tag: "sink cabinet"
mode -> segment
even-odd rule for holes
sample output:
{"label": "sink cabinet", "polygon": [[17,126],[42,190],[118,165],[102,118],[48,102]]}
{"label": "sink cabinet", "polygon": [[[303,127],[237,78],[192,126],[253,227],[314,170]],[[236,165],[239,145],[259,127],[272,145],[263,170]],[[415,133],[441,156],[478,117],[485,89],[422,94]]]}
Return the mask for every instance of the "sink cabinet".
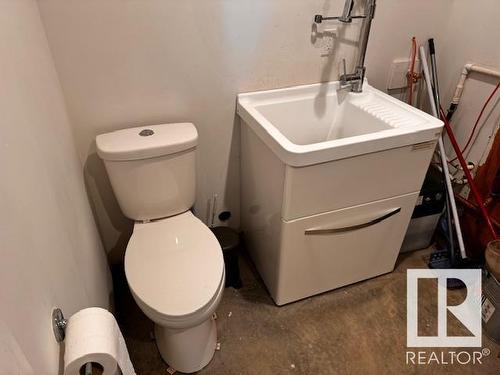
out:
{"label": "sink cabinet", "polygon": [[[359,147],[360,142],[370,141],[364,134],[358,143],[354,136],[338,143],[343,152],[332,151],[336,146],[335,140],[329,144],[296,144],[307,135],[307,129],[298,130],[290,126],[287,130],[293,139],[279,139],[283,134],[275,131],[274,124],[261,113],[253,112],[239,103],[238,111],[241,119],[241,223],[247,249],[276,304],[281,305],[389,272],[393,270],[408,224],[439,135],[440,125],[423,126],[421,132],[416,128],[405,137],[400,137],[398,142],[375,144]],[[300,95],[295,95],[285,103],[295,100],[303,108],[294,115],[304,117],[295,126],[313,127],[322,125],[313,119],[307,122],[307,105],[300,101]],[[370,130],[370,118],[357,116],[362,123],[356,127]],[[279,122],[279,115],[266,108],[269,115]],[[269,106],[269,95],[264,93],[265,105]],[[355,144],[355,150],[345,147],[350,143]],[[373,132],[380,132],[380,120]],[[320,132],[316,129],[315,142]],[[327,126],[328,121],[321,119]]]}
{"label": "sink cabinet", "polygon": [[[409,147],[365,155],[367,173],[356,172],[351,165],[354,160],[346,159],[300,168],[287,166],[274,155],[249,127],[242,124],[241,134],[242,212],[242,223],[247,249],[276,304],[281,305],[392,271],[418,195],[423,175],[432,153],[432,149],[413,150]],[[336,233],[306,234],[307,230],[315,229],[345,228],[367,223],[398,209],[397,213],[373,225]],[[382,158],[384,153],[396,160],[408,160],[399,167],[373,162]],[[351,177],[344,176],[350,169],[353,173]],[[395,191],[405,192],[396,196]]]}

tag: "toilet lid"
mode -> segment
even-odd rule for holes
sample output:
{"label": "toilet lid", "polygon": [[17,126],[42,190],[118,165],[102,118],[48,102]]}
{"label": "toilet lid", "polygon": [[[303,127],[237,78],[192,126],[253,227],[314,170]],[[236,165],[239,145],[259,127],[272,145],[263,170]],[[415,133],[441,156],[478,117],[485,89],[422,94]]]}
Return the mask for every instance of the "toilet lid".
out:
{"label": "toilet lid", "polygon": [[211,302],[219,289],[223,275],[224,263],[221,248],[216,238],[209,228],[189,211],[176,216],[148,223],[135,223],[134,231],[127,247],[125,257],[125,271],[128,283],[133,293],[144,303],[161,314],[169,316],[180,316],[193,313],[201,309]]}

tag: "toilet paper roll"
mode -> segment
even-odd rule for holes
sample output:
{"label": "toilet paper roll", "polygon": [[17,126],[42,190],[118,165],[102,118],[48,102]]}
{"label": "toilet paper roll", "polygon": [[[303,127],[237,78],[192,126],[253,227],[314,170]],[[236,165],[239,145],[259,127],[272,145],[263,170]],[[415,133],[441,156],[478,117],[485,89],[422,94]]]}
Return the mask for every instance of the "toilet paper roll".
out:
{"label": "toilet paper roll", "polygon": [[121,373],[124,375],[136,375],[134,369],[129,357],[125,342],[117,323],[113,315],[105,309],[93,307],[81,310],[74,314],[69,320],[66,329],[64,363],[64,375],[81,375],[80,369],[88,362],[94,362],[103,367],[103,375],[117,375]]}

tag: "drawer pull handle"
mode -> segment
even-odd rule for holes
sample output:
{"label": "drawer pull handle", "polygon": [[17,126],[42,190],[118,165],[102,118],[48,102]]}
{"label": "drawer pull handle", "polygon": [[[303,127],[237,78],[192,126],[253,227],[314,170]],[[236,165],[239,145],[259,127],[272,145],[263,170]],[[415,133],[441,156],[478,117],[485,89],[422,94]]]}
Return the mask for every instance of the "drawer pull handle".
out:
{"label": "drawer pull handle", "polygon": [[346,227],[337,228],[315,229],[309,229],[305,231],[305,235],[312,235],[331,234],[347,232],[356,230],[368,227],[374,225],[383,221],[400,212],[402,208],[398,208],[393,210],[388,213],[383,215],[368,222],[354,225]]}

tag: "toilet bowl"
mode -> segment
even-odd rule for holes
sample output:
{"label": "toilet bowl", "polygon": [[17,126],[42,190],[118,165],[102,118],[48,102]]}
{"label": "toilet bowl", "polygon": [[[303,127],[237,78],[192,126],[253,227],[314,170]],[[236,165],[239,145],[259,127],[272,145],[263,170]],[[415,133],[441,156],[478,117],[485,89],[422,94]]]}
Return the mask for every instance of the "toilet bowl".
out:
{"label": "toilet bowl", "polygon": [[136,223],[125,254],[125,273],[132,294],[139,307],[155,324],[155,336],[158,348],[163,358],[171,367],[183,372],[195,372],[207,365],[213,356],[216,346],[216,328],[213,315],[222,295],[225,280],[224,264],[220,246],[212,232],[189,211],[176,216],[147,223]]}
{"label": "toilet bowl", "polygon": [[224,262],[221,248],[213,232],[189,211],[194,204],[195,190],[195,152],[197,144],[197,131],[192,123],[178,123],[126,129],[100,135],[96,139],[97,151],[104,163],[114,192],[123,214],[136,222],[125,253],[125,274],[133,297],[146,316],[154,322],[156,344],[163,359],[174,369],[187,373],[196,372],[208,364],[214,355],[217,339],[216,325],[213,316],[222,296],[225,282]]}

